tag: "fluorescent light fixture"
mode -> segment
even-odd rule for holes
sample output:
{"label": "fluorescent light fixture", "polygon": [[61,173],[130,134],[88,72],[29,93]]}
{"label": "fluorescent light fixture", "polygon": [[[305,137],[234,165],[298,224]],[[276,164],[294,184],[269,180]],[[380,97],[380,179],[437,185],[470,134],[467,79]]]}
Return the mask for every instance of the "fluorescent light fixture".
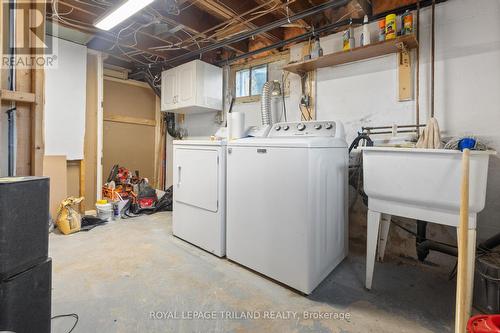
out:
{"label": "fluorescent light fixture", "polygon": [[123,3],[116,9],[94,24],[99,29],[108,31],[117,25],[136,13],[145,7],[153,2],[155,0],[128,0]]}

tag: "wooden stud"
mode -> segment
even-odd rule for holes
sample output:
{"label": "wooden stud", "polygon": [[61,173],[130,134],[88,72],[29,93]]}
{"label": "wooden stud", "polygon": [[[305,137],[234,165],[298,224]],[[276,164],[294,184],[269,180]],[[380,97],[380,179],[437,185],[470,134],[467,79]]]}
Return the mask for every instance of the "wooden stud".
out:
{"label": "wooden stud", "polygon": [[151,88],[148,83],[143,82],[130,79],[128,79],[126,80],[108,76],[103,76],[104,80],[109,81],[132,85],[144,88],[151,89]]}
{"label": "wooden stud", "polygon": [[[32,142],[33,142],[31,105],[23,103],[17,103],[16,108],[16,176],[28,176],[32,174],[31,166],[32,152]],[[28,34],[30,31],[26,29],[26,24],[29,19],[28,10],[32,7],[32,3],[26,2],[17,2],[16,7],[23,16],[18,16],[14,24],[16,31],[16,40],[29,41]],[[15,90],[19,92],[33,92],[32,81],[32,68],[27,66],[17,66],[15,69],[16,79]],[[19,59],[23,58],[31,53],[30,45],[23,43],[23,47],[16,47],[16,64]]]}
{"label": "wooden stud", "polygon": [[[86,182],[85,175],[85,159],[81,159],[83,160],[80,160],[79,171],[79,196],[81,197],[85,197],[85,180]],[[85,212],[85,206],[84,202],[85,200],[81,201],[79,207],[80,208],[80,212],[83,213]]]}
{"label": "wooden stud", "polygon": [[[37,63],[33,69],[32,67],[31,78],[32,91],[34,94],[34,104],[31,105],[31,135],[32,139],[31,152],[31,175],[40,176],[43,174],[43,160],[45,151],[44,146],[44,117],[45,95],[45,69]],[[43,23],[36,27],[36,35],[45,43],[46,19],[46,7],[45,3],[34,0],[32,2],[32,8],[41,13],[44,18]],[[33,15],[29,18],[32,22],[32,26],[35,26],[36,17]],[[41,56],[43,53],[35,49],[34,56]]]}
{"label": "wooden stud", "polygon": [[117,115],[106,115],[108,116],[104,116],[103,120],[106,121],[112,122],[125,123],[139,125],[152,126],[156,126],[156,122],[155,120],[139,118],[125,116]]}
{"label": "wooden stud", "polygon": [[103,56],[101,52],[95,51],[89,51],[89,53],[96,55],[97,63],[97,118],[96,116],[97,124],[97,155],[96,188],[96,200],[100,200],[102,196],[103,174],[102,162],[103,158],[103,92],[104,94],[103,87],[104,83],[103,72]]}
{"label": "wooden stud", "polygon": [[5,89],[1,89],[3,90],[0,90],[1,98],[2,100],[29,103],[34,103],[35,101],[35,94],[33,93],[17,91],[13,91]]}
{"label": "wooden stud", "polygon": [[86,97],[85,134],[84,145],[85,173],[85,191],[84,210],[87,211],[93,209],[96,200],[97,158],[97,103],[98,95],[97,72],[97,57],[93,54],[87,54],[87,79],[86,88],[87,92]]}

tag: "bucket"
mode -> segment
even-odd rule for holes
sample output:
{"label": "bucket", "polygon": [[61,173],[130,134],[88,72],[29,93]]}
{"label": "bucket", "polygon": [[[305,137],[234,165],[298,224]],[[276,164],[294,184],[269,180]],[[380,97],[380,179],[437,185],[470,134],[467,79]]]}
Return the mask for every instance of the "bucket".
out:
{"label": "bucket", "polygon": [[473,317],[469,319],[467,326],[467,331],[470,333],[500,333],[500,315],[479,315]]}
{"label": "bucket", "polygon": [[477,257],[476,264],[474,282],[474,289],[473,306],[485,313],[492,314],[500,313],[500,253],[493,252],[483,255]]}
{"label": "bucket", "polygon": [[121,217],[121,213],[123,209],[128,202],[128,200],[124,200],[119,193],[116,193],[117,196],[119,200],[115,201],[114,200],[112,204],[113,214],[113,219],[117,219]]}
{"label": "bucket", "polygon": [[103,203],[97,202],[96,205],[97,217],[101,219],[106,221],[110,221],[112,219],[113,213],[113,208],[111,203]]}

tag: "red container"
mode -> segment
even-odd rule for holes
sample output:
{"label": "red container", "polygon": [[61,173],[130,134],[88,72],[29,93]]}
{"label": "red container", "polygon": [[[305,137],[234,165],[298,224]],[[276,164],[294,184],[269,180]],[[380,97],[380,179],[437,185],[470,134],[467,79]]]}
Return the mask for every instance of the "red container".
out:
{"label": "red container", "polygon": [[500,315],[479,315],[473,317],[469,319],[467,327],[467,331],[470,333],[500,333]]}

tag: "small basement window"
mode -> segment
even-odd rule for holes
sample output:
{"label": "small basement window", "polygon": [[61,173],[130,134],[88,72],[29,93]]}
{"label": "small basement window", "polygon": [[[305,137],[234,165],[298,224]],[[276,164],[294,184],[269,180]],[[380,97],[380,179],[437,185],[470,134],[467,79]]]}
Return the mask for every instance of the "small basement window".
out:
{"label": "small basement window", "polygon": [[260,96],[262,91],[263,86],[268,79],[268,68],[267,63],[263,65],[255,66],[253,67],[236,71],[235,84],[236,96],[237,98],[244,97],[256,96]]}

